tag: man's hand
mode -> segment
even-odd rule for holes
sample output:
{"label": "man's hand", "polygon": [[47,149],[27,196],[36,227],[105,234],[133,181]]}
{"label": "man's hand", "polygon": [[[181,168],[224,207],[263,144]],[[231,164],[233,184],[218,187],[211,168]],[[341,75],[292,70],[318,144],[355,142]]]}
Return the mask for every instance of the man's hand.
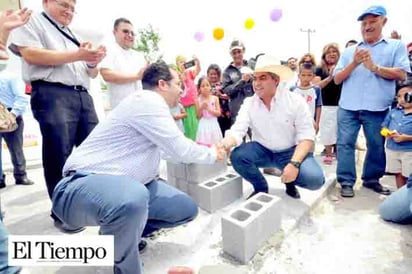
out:
{"label": "man's hand", "polygon": [[92,65],[97,65],[106,55],[106,49],[104,46],[100,46],[94,50],[91,42],[82,42],[78,50],[79,61],[80,60],[85,61],[87,64]]}
{"label": "man's hand", "polygon": [[300,170],[291,164],[287,164],[283,170],[283,172],[281,176],[281,182],[286,183],[290,183],[295,181],[298,175],[299,171]]}
{"label": "man's hand", "polygon": [[369,56],[369,54],[368,50],[361,48],[357,47],[355,51],[354,58],[353,60],[355,64],[359,65],[365,61],[367,56]]}
{"label": "man's hand", "polygon": [[390,38],[395,39],[401,40],[399,39],[401,39],[401,35],[395,30],[394,29],[391,33],[391,34]]}
{"label": "man's hand", "polygon": [[221,144],[215,144],[217,145],[212,145],[212,149],[213,147],[216,151],[216,156],[217,154],[216,161],[217,162],[223,162],[223,161],[226,157],[226,152],[224,148]]}
{"label": "man's hand", "polygon": [[404,142],[409,140],[408,136],[404,134],[401,134],[397,132],[396,132],[388,136],[388,137],[393,139],[396,143],[399,143]]}
{"label": "man's hand", "polygon": [[363,59],[364,61],[363,60],[363,65],[368,69],[373,72],[376,72],[377,66],[373,63],[371,54],[370,53],[369,51],[368,53],[364,55]]}

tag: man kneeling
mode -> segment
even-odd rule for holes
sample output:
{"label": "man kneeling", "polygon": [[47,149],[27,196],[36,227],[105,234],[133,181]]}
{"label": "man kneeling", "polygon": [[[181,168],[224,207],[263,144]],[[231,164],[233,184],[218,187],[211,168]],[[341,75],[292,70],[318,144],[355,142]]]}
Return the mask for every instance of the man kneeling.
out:
{"label": "man kneeling", "polygon": [[209,164],[223,160],[225,153],[222,148],[200,146],[185,137],[178,128],[170,113],[169,107],[177,106],[182,90],[177,72],[170,69],[162,60],[149,66],[144,73],[142,81],[144,90],[133,93],[119,104],[104,121],[98,124],[81,145],[70,155],[63,169],[64,177],[55,188],[53,195],[53,212],[67,225],[74,229],[86,226],[100,226],[100,235],[114,235],[115,273],[142,273],[138,247],[141,237],[147,235],[160,228],[177,226],[194,219],[199,209],[190,197],[157,178],[162,151],[173,159],[186,163],[192,162]]}
{"label": "man kneeling", "polygon": [[[319,189],[325,182],[324,174],[312,153],[315,135],[313,123],[313,117],[310,112],[307,104],[301,96],[284,89],[278,87],[280,82],[288,79],[293,73],[288,67],[284,66],[274,57],[263,55],[258,58],[255,68],[253,86],[255,93],[252,97],[246,98],[232,127],[227,131],[222,144],[227,149],[237,146],[231,153],[231,161],[234,169],[244,178],[253,184],[254,190],[251,196],[261,192],[268,193],[268,183],[258,168],[265,167],[275,167],[283,170],[281,177],[282,182],[286,184],[286,193],[293,198],[301,198],[295,185],[312,190]],[[252,142],[242,143],[242,139],[249,127],[252,131]]]}

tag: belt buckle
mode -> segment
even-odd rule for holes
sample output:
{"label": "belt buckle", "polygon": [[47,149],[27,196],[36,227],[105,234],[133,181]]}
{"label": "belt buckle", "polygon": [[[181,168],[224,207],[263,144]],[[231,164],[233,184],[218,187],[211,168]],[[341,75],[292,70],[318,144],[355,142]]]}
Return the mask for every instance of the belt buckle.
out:
{"label": "belt buckle", "polygon": [[81,86],[76,85],[72,87],[74,87],[74,90],[78,91],[82,91],[83,89],[83,87]]}

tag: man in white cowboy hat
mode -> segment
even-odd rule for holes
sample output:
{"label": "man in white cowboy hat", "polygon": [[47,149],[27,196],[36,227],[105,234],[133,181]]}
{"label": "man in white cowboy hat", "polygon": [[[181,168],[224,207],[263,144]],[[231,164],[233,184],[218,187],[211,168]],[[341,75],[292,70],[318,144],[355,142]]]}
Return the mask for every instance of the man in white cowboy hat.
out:
{"label": "man in white cowboy hat", "polygon": [[[325,180],[323,172],[320,166],[314,158],[312,153],[315,136],[315,131],[313,125],[313,117],[309,110],[308,105],[300,95],[290,92],[286,89],[280,89],[280,83],[293,77],[293,73],[287,66],[283,66],[278,59],[267,55],[263,55],[258,58],[255,68],[253,86],[255,94],[251,97],[246,98],[240,109],[236,122],[226,134],[221,144],[228,150],[235,147],[231,153],[231,159],[233,167],[239,174],[253,185],[254,191],[250,197],[260,192],[268,192],[269,188],[266,180],[258,168],[273,166],[283,170],[281,177],[282,182],[286,184],[286,194],[297,199],[301,197],[295,185],[312,190],[318,189],[323,185]],[[243,143],[242,139],[249,127],[252,131],[252,142]]]}

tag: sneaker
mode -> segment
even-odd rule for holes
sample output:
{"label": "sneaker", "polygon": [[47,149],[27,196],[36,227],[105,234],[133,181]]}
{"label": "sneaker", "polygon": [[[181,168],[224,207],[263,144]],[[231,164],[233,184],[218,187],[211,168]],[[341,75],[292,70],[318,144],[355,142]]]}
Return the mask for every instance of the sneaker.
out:
{"label": "sneaker", "polygon": [[325,156],[323,159],[323,163],[327,165],[331,165],[333,161],[333,158],[330,156]]}
{"label": "sneaker", "polygon": [[354,195],[353,187],[348,185],[345,185],[341,187],[341,189],[340,193],[342,197],[350,198],[355,196]]}

